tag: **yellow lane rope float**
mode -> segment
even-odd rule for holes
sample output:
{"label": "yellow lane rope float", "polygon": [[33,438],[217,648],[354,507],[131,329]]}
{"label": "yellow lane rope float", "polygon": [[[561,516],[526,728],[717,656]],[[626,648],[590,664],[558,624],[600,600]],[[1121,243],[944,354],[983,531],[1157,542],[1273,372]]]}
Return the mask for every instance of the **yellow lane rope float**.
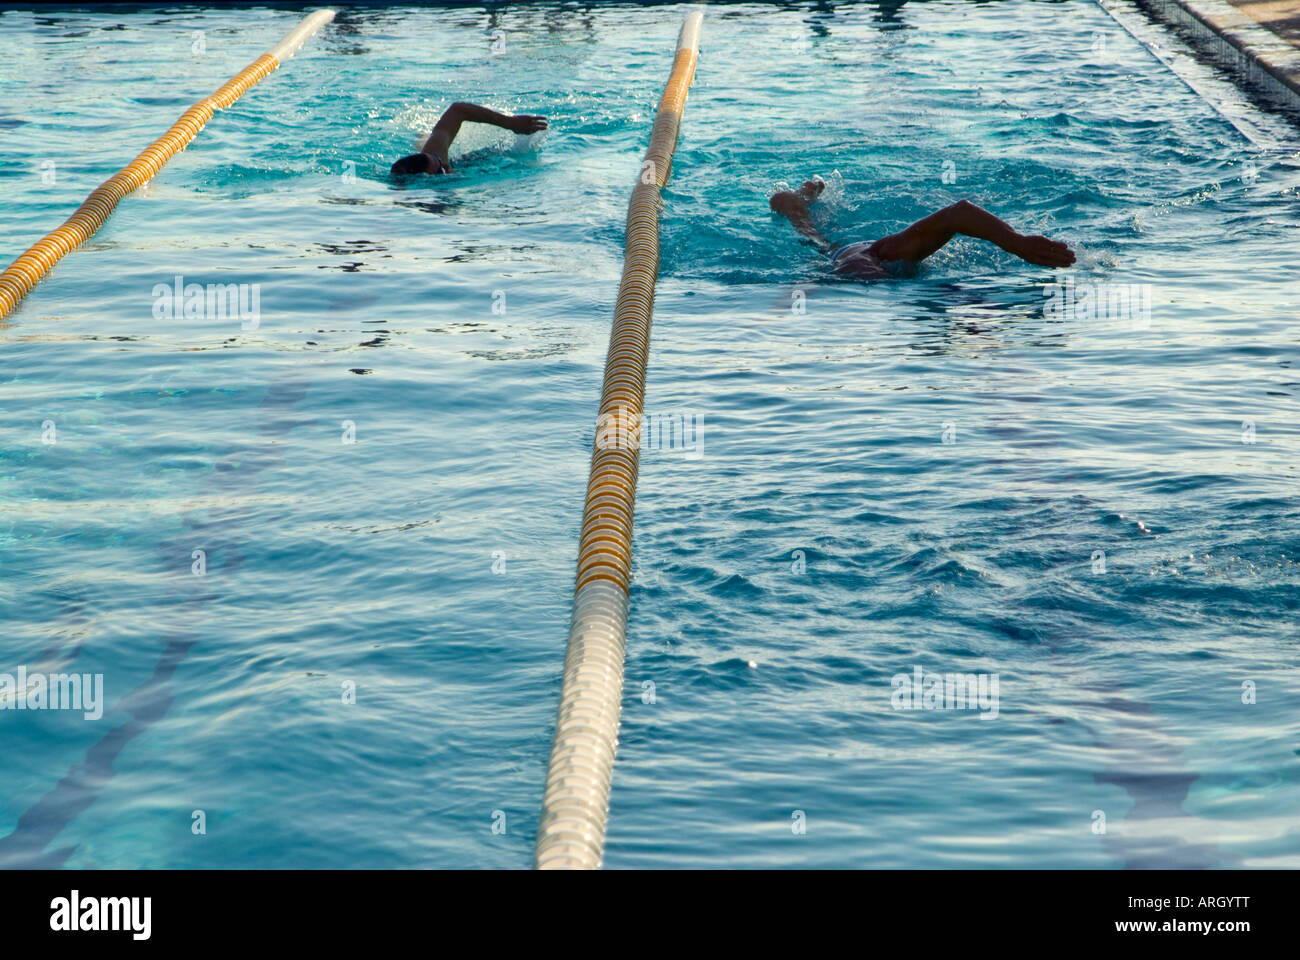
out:
{"label": "yellow lane rope float", "polygon": [[659,255],[659,213],[662,189],[669,177],[683,110],[696,67],[702,13],[691,12],[681,27],[673,68],[660,102],[643,165],[628,208],[624,265],[609,344],[582,525],[574,601],[559,710],[535,850],[538,869],[594,869],[600,867],[621,707],[635,489],[638,471],[639,437]]}
{"label": "yellow lane rope float", "polygon": [[313,13],[304,19],[274,47],[247,66],[216,92],[195,104],[163,135],[120,171],[95,189],[71,217],[20,255],[0,276],[0,319],[7,315],[61,258],[88,240],[102,225],[122,198],[150,181],[173,155],[184,149],[214,115],[215,111],[229,107],[250,88],[274,70],[335,15],[335,11],[326,9]]}

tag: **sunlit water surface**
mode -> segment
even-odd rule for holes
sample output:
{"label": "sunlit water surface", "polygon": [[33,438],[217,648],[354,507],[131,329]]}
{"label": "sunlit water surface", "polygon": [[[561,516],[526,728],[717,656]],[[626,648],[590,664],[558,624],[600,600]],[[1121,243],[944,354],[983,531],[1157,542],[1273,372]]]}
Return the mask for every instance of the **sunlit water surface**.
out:
{"label": "sunlit water surface", "polygon": [[[942,3],[711,7],[667,202],[647,409],[703,418],[701,457],[648,449],[642,459],[622,735],[611,805],[607,866],[1021,867],[1300,866],[1296,647],[1300,601],[1300,360],[1295,307],[1299,182],[1293,131],[1261,115],[1278,140],[1253,144],[1091,2]],[[3,711],[0,864],[90,867],[524,867],[529,864],[559,685],[594,413],[621,262],[623,217],[685,7],[535,7],[349,11],[210,126],[87,245],[60,264],[0,330],[0,669],[104,674],[105,715]],[[103,179],[297,22],[293,10],[0,13],[0,252],[6,262],[66,216]],[[817,222],[838,243],[877,237],[962,196],[1078,250],[1075,284],[1148,285],[1150,322],[1044,313],[1051,274],[974,240],[957,239],[912,276],[870,286],[845,283],[765,205],[772,188],[818,174],[830,183]],[[386,171],[456,98],[550,116],[552,131],[529,142],[488,127],[465,128],[450,177],[397,185]],[[999,675],[999,711],[893,709],[891,678],[915,670]],[[155,285],[183,282],[258,284],[261,322],[154,315]]]}

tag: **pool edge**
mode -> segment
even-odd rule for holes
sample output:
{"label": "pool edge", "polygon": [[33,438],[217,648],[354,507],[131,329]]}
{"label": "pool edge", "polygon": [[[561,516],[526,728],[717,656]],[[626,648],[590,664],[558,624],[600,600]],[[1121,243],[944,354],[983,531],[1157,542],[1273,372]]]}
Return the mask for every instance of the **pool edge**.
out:
{"label": "pool edge", "polygon": [[1226,63],[1251,82],[1269,93],[1278,105],[1286,109],[1293,119],[1300,120],[1300,49],[1261,23],[1224,0],[1134,0],[1135,5],[1151,18],[1186,29],[1201,50]]}

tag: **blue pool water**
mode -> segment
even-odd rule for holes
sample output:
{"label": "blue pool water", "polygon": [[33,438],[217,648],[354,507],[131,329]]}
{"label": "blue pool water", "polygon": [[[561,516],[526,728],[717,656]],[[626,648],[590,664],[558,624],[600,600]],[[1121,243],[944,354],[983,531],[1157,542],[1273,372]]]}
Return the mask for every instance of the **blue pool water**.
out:
{"label": "blue pool water", "polygon": [[[710,7],[666,208],[647,411],[704,418],[702,457],[649,449],[642,456],[622,736],[611,802],[607,867],[1299,866],[1300,351],[1294,301],[1300,167],[1294,131],[1243,102],[1212,102],[1223,81],[1206,68],[1185,84],[1093,2]],[[400,9],[349,11],[209,127],[35,290],[0,330],[0,671],[103,673],[105,714],[0,711],[6,759],[0,794],[0,867],[522,867],[529,866],[560,681],[588,456],[622,249],[622,219],[685,7],[537,7],[503,10]],[[88,192],[298,21],[296,11],[0,13],[0,250],[6,262],[65,217]],[[1150,323],[1045,314],[1044,285],[1058,278],[977,241],[957,239],[912,276],[870,286],[841,282],[765,205],[772,188],[818,174],[830,183],[817,220],[836,243],[877,237],[962,196],[1078,250],[1075,285],[1137,285],[1150,293]],[[467,126],[450,177],[401,187],[385,174],[455,98],[550,116],[552,131],[531,141]],[[998,716],[893,708],[891,677],[932,672],[999,675]],[[153,290],[184,282],[258,284],[261,321],[155,316]]]}

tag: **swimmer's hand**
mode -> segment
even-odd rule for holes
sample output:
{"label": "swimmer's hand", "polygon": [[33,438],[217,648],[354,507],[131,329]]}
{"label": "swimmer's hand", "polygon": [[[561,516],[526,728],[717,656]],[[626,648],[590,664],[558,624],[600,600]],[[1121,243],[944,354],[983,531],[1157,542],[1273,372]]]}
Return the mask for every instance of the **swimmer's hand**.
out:
{"label": "swimmer's hand", "polygon": [[517,134],[528,135],[547,129],[548,123],[546,117],[534,115],[515,115],[508,118],[504,126]]}
{"label": "swimmer's hand", "polygon": [[1066,244],[1040,235],[1018,235],[1005,249],[1031,264],[1048,267],[1059,268],[1070,266],[1075,262],[1075,255]]}
{"label": "swimmer's hand", "polygon": [[832,247],[828,240],[819,232],[813,223],[809,210],[809,204],[817,199],[825,188],[825,183],[819,179],[804,181],[799,189],[792,191],[778,191],[769,198],[769,205],[772,210],[787,217],[795,228],[824,252],[829,253]]}
{"label": "swimmer's hand", "polygon": [[820,178],[806,181],[795,191],[776,191],[769,200],[769,205],[773,211],[789,216],[795,211],[806,210],[809,204],[817,199],[825,188],[825,183]]}
{"label": "swimmer's hand", "polygon": [[769,201],[769,206],[773,211],[789,216],[793,213],[800,211],[807,211],[808,205],[806,200],[791,191],[780,191],[773,194]]}

